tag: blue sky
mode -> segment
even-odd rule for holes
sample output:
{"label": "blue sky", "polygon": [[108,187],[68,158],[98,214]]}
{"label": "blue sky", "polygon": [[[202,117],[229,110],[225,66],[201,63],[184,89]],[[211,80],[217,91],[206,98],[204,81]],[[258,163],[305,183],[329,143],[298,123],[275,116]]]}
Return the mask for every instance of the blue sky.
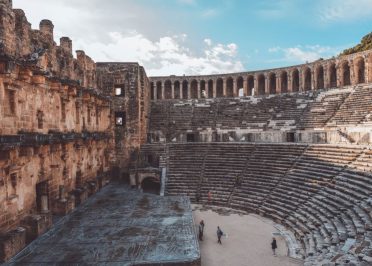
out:
{"label": "blue sky", "polygon": [[95,61],[138,61],[146,68],[148,75],[193,74],[206,74],[232,72],[279,67],[302,63],[315,60],[321,57],[326,58],[336,55],[344,49],[352,46],[359,42],[362,36],[370,32],[372,28],[372,0],[269,0],[263,1],[235,0],[107,0],[103,2],[99,0],[14,0],[14,7],[23,9],[35,29],[42,18],[49,18],[54,22],[56,39],[62,36],[68,36],[73,39],[74,49],[84,49]]}

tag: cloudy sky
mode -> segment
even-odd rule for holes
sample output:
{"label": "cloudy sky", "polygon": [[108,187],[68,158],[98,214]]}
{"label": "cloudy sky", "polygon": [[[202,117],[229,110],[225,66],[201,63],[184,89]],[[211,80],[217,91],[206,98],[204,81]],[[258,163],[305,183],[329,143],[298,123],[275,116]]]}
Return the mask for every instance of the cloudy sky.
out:
{"label": "cloudy sky", "polygon": [[326,58],[336,55],[341,51],[358,43],[361,38],[372,30],[372,0],[197,0],[13,0],[13,6],[24,10],[33,28],[37,28],[41,19],[48,18],[54,22],[57,44],[60,37],[69,36],[73,41],[74,50],[83,50],[96,61],[136,61],[144,66],[149,76],[174,74],[181,75],[223,73],[270,68],[291,65],[315,60],[321,57]]}

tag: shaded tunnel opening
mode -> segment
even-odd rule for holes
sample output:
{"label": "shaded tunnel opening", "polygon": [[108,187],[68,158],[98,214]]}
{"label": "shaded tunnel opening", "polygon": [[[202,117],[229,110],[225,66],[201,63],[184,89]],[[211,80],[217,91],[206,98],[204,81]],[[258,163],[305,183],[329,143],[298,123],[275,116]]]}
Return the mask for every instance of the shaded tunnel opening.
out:
{"label": "shaded tunnel opening", "polygon": [[145,178],[142,182],[142,186],[141,184],[144,193],[148,193],[158,195],[160,195],[160,182],[157,180],[153,178]]}

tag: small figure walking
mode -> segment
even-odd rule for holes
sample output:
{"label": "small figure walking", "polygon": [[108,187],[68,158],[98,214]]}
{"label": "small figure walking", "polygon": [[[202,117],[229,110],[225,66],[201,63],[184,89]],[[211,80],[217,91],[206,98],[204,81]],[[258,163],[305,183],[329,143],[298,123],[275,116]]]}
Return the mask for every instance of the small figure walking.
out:
{"label": "small figure walking", "polygon": [[222,244],[221,239],[221,238],[223,235],[223,233],[219,226],[217,227],[217,231],[218,243],[221,244]]}
{"label": "small figure walking", "polygon": [[271,243],[271,247],[273,252],[273,255],[276,256],[276,251],[275,251],[277,248],[277,243],[275,238],[273,236],[273,239]]}
{"label": "small figure walking", "polygon": [[211,191],[208,191],[208,204],[211,204],[212,196],[212,195]]}
{"label": "small figure walking", "polygon": [[202,219],[201,222],[199,224],[199,240],[202,241],[203,241],[204,226],[205,226],[204,222]]}

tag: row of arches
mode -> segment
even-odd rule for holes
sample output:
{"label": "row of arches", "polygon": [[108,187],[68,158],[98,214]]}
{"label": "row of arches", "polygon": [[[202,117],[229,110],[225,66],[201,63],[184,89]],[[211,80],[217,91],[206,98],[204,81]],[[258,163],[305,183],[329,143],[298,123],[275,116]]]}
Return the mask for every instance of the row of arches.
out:
{"label": "row of arches", "polygon": [[[358,84],[366,82],[365,75],[366,70],[363,56],[355,59],[352,66],[347,60],[342,61],[337,65],[332,61],[326,65],[320,64],[313,67],[313,69],[308,66],[272,72],[249,74],[245,76],[230,77],[224,78],[220,77],[206,80],[202,79],[194,79],[190,80],[186,78],[183,80],[159,80],[151,82],[151,99],[155,100],[160,99],[189,99],[244,96],[272,94],[313,90]],[[353,69],[353,78],[351,76]]]}

